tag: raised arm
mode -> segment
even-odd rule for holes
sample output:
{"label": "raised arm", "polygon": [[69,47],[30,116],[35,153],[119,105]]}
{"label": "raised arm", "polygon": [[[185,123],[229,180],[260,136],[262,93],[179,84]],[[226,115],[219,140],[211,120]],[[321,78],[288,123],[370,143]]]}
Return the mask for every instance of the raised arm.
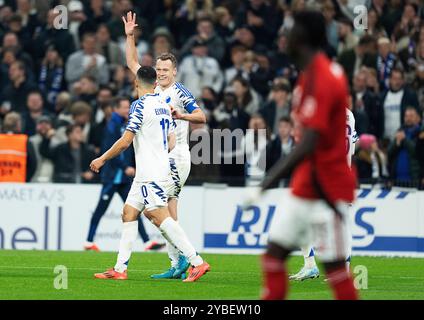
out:
{"label": "raised arm", "polygon": [[107,150],[103,155],[96,159],[92,161],[90,165],[90,169],[95,172],[98,173],[100,169],[105,163],[107,161],[117,156],[122,152],[128,148],[131,144],[133,140],[135,135],[133,132],[126,130],[120,139],[115,142],[110,149]]}
{"label": "raised arm", "polygon": [[127,66],[135,76],[140,67],[137,51],[135,43],[134,30],[138,25],[136,22],[136,14],[129,11],[126,18],[122,17],[124,24],[126,36],[126,58]]}

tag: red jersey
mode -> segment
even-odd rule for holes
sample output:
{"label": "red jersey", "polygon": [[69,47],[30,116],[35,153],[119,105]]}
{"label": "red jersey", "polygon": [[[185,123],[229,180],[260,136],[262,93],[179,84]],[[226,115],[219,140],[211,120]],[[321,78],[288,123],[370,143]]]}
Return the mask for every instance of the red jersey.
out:
{"label": "red jersey", "polygon": [[319,133],[318,142],[313,154],[304,159],[294,170],[291,181],[292,193],[302,198],[314,199],[321,198],[318,188],[322,191],[326,198],[333,203],[339,200],[352,202],[354,198],[354,191],[356,184],[354,173],[350,169],[346,160],[346,107],[348,103],[348,87],[346,78],[342,69],[339,65],[329,60],[323,53],[318,53],[308,67],[300,76],[296,87],[293,93],[293,117],[302,132],[302,128],[311,128]]}

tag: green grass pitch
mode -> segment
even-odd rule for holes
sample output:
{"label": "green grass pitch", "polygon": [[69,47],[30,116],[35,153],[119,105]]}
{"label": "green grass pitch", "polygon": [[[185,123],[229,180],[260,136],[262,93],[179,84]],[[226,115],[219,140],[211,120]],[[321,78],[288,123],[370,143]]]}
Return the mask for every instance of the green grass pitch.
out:
{"label": "green grass pitch", "polygon": [[[100,280],[92,278],[95,272],[101,272],[114,265],[116,254],[108,252],[64,252],[42,251],[20,251],[0,250],[0,299],[146,299],[151,300],[172,299],[199,299],[210,300],[225,299],[248,300],[259,298],[261,280],[259,256],[251,255],[230,255],[204,254],[203,257],[211,264],[211,272],[194,283],[184,283],[179,280],[150,280],[150,274],[160,272],[168,267],[168,259],[165,253],[134,253],[131,259],[129,269],[129,279],[125,281]],[[423,259],[395,258],[354,257],[352,268],[360,264],[368,269],[368,289],[359,291],[362,299],[424,299],[424,276],[422,272]],[[291,283],[289,298],[298,300],[307,299],[331,299],[332,295],[322,275],[319,279]],[[54,278],[58,275],[53,272],[56,265],[65,265],[68,270],[68,289],[58,290],[54,288]],[[297,256],[290,259],[289,270],[292,273],[298,270],[303,260]]]}

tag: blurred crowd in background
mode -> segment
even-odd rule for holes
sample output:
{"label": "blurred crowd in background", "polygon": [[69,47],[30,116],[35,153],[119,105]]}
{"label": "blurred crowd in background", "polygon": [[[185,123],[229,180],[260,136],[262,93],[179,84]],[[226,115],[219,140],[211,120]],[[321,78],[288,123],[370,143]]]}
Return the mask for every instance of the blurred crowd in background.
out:
{"label": "blurred crowd in background", "polygon": [[[0,0],[0,128],[3,133],[23,133],[28,135],[26,180],[33,182],[99,182],[99,177],[88,170],[90,161],[103,150],[104,130],[117,105],[116,97],[136,98],[133,86],[134,77],[125,64],[125,35],[121,18],[129,10],[136,12],[139,26],[136,36],[139,60],[142,65],[154,66],[156,57],[163,52],[173,52],[178,58],[178,80],[190,90],[207,116],[207,123],[190,127],[196,137],[212,136],[212,129],[253,129],[239,146],[233,148],[232,158],[242,149],[246,160],[243,164],[193,165],[189,183],[224,182],[234,185],[252,184],[260,180],[268,169],[282,157],[286,157],[295,146],[292,136],[293,124],[290,118],[292,92],[298,73],[286,53],[287,35],[293,23],[293,13],[308,8],[317,8],[326,18],[328,42],[327,54],[342,65],[349,79],[351,91],[351,108],[356,120],[356,130],[359,136],[354,162],[361,182],[379,182],[417,187],[424,184],[424,129],[422,120],[424,104],[424,9],[418,0],[185,0],[89,0],[81,1],[15,0]],[[367,7],[367,29],[354,27],[355,9],[359,4]],[[56,29],[57,13],[52,9],[59,5],[66,6],[68,13],[68,29]],[[259,129],[266,129],[266,142],[262,144],[256,136]],[[229,157],[218,150],[218,157]]]}

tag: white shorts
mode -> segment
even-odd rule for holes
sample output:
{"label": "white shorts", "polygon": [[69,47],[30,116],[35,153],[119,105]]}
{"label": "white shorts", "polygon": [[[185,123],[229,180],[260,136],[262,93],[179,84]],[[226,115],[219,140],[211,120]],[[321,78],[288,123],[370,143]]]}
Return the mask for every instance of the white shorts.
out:
{"label": "white shorts", "polygon": [[131,188],[126,199],[125,203],[135,208],[141,212],[145,210],[149,211],[161,207],[167,206],[167,200],[168,198],[165,191],[165,185],[170,184],[166,182],[139,182],[133,181]]}
{"label": "white shorts", "polygon": [[316,253],[322,262],[331,262],[344,260],[349,253],[350,239],[350,220],[348,214],[349,203],[345,202],[338,202],[336,206],[341,214],[342,219],[339,218],[324,200],[314,200],[301,198],[290,194],[286,201],[285,205],[282,206],[283,210],[281,214],[276,217],[270,228],[269,241],[277,244],[285,248],[295,250],[306,247],[313,243]]}
{"label": "white shorts", "polygon": [[166,187],[166,193],[169,198],[178,198],[182,188],[184,185],[189,175],[191,167],[191,163],[190,159],[181,159],[169,157],[171,173],[172,180],[170,182]]}

